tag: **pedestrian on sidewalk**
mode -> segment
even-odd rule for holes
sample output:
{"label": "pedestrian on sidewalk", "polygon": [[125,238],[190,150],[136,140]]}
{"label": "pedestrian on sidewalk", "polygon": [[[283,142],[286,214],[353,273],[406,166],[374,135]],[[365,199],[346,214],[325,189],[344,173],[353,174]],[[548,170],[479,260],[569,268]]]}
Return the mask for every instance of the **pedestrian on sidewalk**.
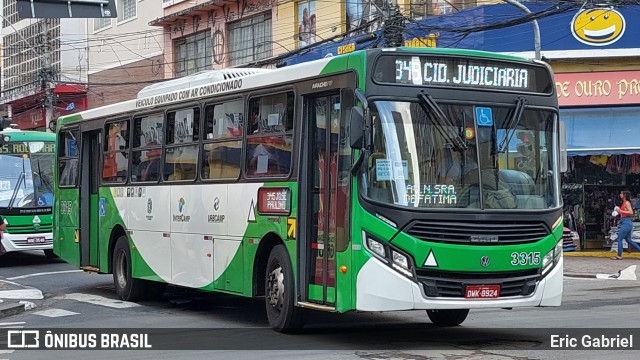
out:
{"label": "pedestrian on sidewalk", "polygon": [[640,251],[640,246],[632,240],[633,223],[631,219],[633,215],[633,209],[630,201],[631,195],[630,191],[624,191],[619,194],[622,201],[622,207],[615,206],[614,212],[616,212],[620,214],[619,230],[617,239],[618,243],[617,256],[610,258],[614,260],[622,260],[623,240],[626,240],[629,245],[634,247],[636,250]]}
{"label": "pedestrian on sidewalk", "polygon": [[6,229],[7,224],[3,217],[1,215],[0,218],[0,255],[2,255],[6,253],[5,249],[2,243],[3,235],[4,237],[4,232]]}

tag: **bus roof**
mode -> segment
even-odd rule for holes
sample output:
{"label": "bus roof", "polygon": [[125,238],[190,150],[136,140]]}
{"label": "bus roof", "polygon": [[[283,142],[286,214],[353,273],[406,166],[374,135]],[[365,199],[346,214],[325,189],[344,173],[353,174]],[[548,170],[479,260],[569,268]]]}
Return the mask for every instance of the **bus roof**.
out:
{"label": "bus roof", "polygon": [[[363,56],[384,52],[405,52],[442,55],[473,57],[520,62],[533,63],[533,60],[521,57],[474,50],[434,48],[418,48],[400,47],[398,48],[383,48],[360,50],[345,54],[316,60],[276,69],[238,68],[205,71],[179,78],[170,79],[149,85],[141,90],[135,99],[113,104],[60,117],[58,121],[59,125],[79,121],[127,113],[149,111],[163,105],[201,99],[214,95],[223,95],[262,87],[268,84],[276,86],[311,77],[348,70],[346,59],[355,56]],[[327,66],[330,62],[334,66]]]}
{"label": "bus roof", "polygon": [[10,142],[33,141],[55,141],[56,133],[38,131],[18,130],[12,129],[6,129],[0,132],[1,135],[9,135],[11,139]]}

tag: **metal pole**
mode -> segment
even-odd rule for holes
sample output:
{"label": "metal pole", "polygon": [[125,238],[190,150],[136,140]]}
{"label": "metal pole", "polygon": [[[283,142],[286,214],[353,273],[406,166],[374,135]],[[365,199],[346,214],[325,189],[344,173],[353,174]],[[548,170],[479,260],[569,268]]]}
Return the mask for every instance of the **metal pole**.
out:
{"label": "metal pole", "polygon": [[41,75],[45,93],[45,132],[52,132],[50,128],[50,124],[54,116],[54,105],[53,82],[52,54],[53,48],[51,40],[51,23],[52,19],[48,18],[45,18],[43,23],[44,27],[43,31],[44,39],[43,56],[41,57],[42,65],[41,69],[42,73]]}
{"label": "metal pole", "polygon": [[[532,23],[534,31],[534,41],[535,59],[540,61],[541,57],[541,51],[540,49],[541,45],[540,32],[539,25],[536,19],[532,19]],[[517,7],[523,11],[528,14],[532,13],[527,7],[516,0],[501,0],[509,4]]]}

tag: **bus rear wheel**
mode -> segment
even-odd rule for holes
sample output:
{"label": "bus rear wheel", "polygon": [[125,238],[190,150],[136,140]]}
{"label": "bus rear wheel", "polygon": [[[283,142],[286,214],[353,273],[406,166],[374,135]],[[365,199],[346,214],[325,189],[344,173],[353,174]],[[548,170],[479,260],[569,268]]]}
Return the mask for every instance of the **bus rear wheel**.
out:
{"label": "bus rear wheel", "polygon": [[426,310],[428,316],[434,325],[441,327],[450,327],[460,325],[467,317],[470,309],[449,309],[447,310]]}
{"label": "bus rear wheel", "polygon": [[295,292],[293,272],[291,262],[287,251],[284,245],[276,245],[271,252],[267,264],[265,278],[265,297],[266,311],[269,323],[272,328],[278,332],[287,333],[295,332],[303,327],[302,309],[295,306]]}
{"label": "bus rear wheel", "polygon": [[151,297],[160,297],[164,291],[166,284],[152,282],[140,279],[136,279],[131,276],[131,258],[129,242],[126,236],[121,236],[117,241],[114,250],[112,260],[113,278],[117,295],[124,301],[137,301],[149,299]]}

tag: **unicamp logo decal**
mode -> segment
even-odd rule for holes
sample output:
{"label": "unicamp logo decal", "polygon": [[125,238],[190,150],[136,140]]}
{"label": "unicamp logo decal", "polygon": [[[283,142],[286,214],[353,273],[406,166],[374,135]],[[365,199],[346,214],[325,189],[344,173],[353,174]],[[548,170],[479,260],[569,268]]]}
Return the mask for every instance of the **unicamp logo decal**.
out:
{"label": "unicamp logo decal", "polygon": [[585,44],[595,46],[604,46],[617,42],[623,35],[626,28],[626,23],[623,15],[619,12],[612,8],[599,8],[595,9],[587,9],[579,11],[574,17],[571,23],[571,29],[572,33],[577,40]]}
{"label": "unicamp logo decal", "polygon": [[219,211],[220,207],[220,201],[218,197],[215,197],[213,203],[214,214],[209,214],[207,218],[209,223],[223,223],[225,219],[226,216],[223,214],[218,214],[217,212]]}

